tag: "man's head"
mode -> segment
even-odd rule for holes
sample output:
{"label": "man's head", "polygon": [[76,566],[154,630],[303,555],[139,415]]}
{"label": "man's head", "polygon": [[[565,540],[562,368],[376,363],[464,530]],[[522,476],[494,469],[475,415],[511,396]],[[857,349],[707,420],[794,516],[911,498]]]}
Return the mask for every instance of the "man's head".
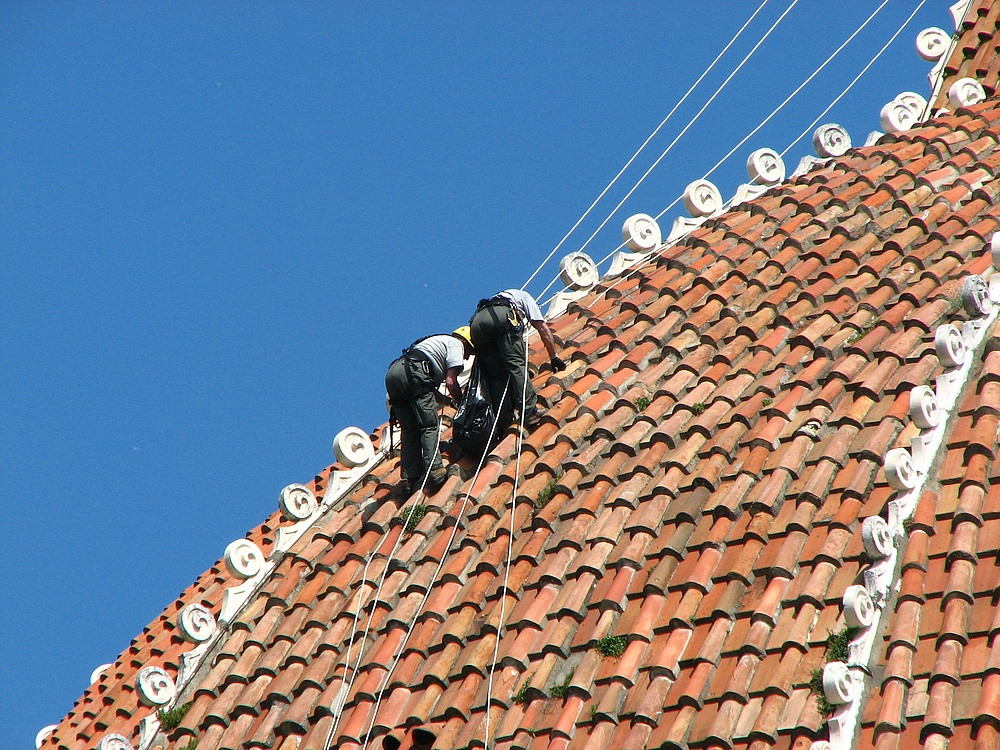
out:
{"label": "man's head", "polygon": [[474,348],[472,344],[470,326],[466,325],[467,326],[462,326],[453,331],[452,335],[464,343],[466,359],[474,353]]}

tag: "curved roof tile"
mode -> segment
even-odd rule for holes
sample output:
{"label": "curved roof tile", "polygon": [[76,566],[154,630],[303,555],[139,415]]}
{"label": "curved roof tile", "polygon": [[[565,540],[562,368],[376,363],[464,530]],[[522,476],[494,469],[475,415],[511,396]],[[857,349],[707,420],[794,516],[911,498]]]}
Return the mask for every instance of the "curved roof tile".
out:
{"label": "curved roof tile", "polygon": [[[471,464],[458,467],[418,520],[408,524],[395,458],[378,462],[351,487],[341,466],[328,467],[307,486],[329,506],[307,530],[275,513],[247,535],[274,564],[271,574],[242,584],[220,560],[165,609],[79,699],[42,748],[88,748],[114,733],[148,746],[216,748],[454,748],[492,743],[502,748],[787,746],[828,737],[830,705],[815,692],[816,676],[833,657],[863,662],[869,675],[857,709],[861,745],[880,747],[993,742],[1000,733],[1000,615],[1000,489],[996,446],[1000,409],[1000,348],[986,329],[937,448],[910,419],[910,390],[919,385],[954,387],[934,345],[939,325],[976,328],[958,300],[964,278],[992,274],[988,241],[1000,220],[1000,101],[990,99],[834,159],[712,219],[619,278],[608,278],[550,323],[571,367],[564,373],[541,371],[542,351],[531,352],[546,416],[516,457],[516,436],[502,440],[473,485]],[[181,687],[176,704],[191,704],[175,729],[159,732],[136,686],[139,671],[158,665]],[[919,501],[904,508],[881,460],[894,447],[935,452]],[[870,515],[898,524],[899,585],[886,588],[860,528]],[[860,584],[875,594],[883,625],[845,656],[846,592]],[[201,647],[184,638],[177,621],[182,609],[197,602],[221,620],[218,634]],[[963,34],[1000,21],[978,1]]]}

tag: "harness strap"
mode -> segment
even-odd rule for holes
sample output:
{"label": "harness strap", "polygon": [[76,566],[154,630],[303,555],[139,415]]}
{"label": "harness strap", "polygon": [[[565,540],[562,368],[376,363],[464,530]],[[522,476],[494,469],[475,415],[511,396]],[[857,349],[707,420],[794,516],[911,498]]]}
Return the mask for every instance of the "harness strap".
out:
{"label": "harness strap", "polygon": [[498,307],[505,307],[509,309],[509,313],[505,320],[509,325],[512,332],[520,333],[523,329],[523,324],[516,308],[510,301],[502,297],[493,297],[493,298],[481,300],[477,308],[477,312],[484,309],[488,312],[495,324],[499,327],[501,323],[501,319],[494,310]]}
{"label": "harness strap", "polygon": [[[413,349],[406,352],[401,358],[404,362],[404,370],[410,392],[415,395],[417,390],[414,382],[412,370],[413,366],[422,366],[426,371],[428,377],[433,378],[433,374],[434,370],[432,362],[429,356],[421,350]],[[434,389],[425,385],[423,386],[429,390]]]}

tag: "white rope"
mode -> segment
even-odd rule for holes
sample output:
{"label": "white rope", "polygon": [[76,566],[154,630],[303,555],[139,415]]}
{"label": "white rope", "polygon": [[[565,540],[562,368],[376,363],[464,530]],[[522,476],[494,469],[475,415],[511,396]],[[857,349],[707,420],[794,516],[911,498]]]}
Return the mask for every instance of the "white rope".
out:
{"label": "white rope", "polygon": [[[462,507],[445,551],[414,615],[407,630],[407,634],[397,649],[391,666],[385,677],[372,713],[372,719],[365,737],[364,747],[367,748],[376,715],[389,680],[400,658],[417,619],[420,615],[448,555],[471,496],[471,489],[474,487],[485,461],[488,452],[484,452],[464,498]],[[486,710],[486,732],[485,743],[488,748],[490,727],[490,706],[494,674],[498,660],[500,635],[505,614],[506,593],[509,580],[509,571],[511,563],[516,509],[516,498],[523,440],[523,434],[518,435],[514,487],[512,499],[510,529],[504,580],[504,588],[501,597],[500,621],[497,627],[497,633],[493,659],[490,672]],[[587,246],[659,163],[712,102],[789,12],[797,4],[798,0],[793,0],[788,7],[714,94],[670,144],[667,148],[596,230],[581,247],[581,252]],[[883,0],[882,4],[872,13],[850,37],[846,40],[771,113],[709,170],[702,179],[707,178],[767,123],[793,98],[827,66],[868,24],[887,4],[889,0]],[[629,161],[584,214],[577,223],[542,263],[525,283],[524,287],[531,281],[604,195],[662,127],[718,60],[763,7],[767,0],[764,1],[730,43],[688,91]],[[890,46],[924,5],[927,0],[922,0],[909,16],[876,54],[838,96],[816,117],[808,127],[781,152],[782,157],[808,133],[851,89]],[[341,691],[342,698],[338,696],[339,709],[336,715],[335,722],[329,733],[325,746],[328,750],[339,722],[346,699],[360,666],[363,649],[359,648],[357,665],[352,669],[352,676],[346,688]],[[362,597],[361,592],[367,582],[367,571],[374,557],[374,553],[366,564],[359,593],[358,603],[345,663],[345,677],[350,660],[350,654],[357,631]],[[403,535],[401,533],[388,558],[378,585],[364,635],[367,637],[389,565],[399,545]],[[659,250],[649,255],[605,290],[605,294],[627,278],[660,256],[668,248],[664,246]],[[527,356],[525,362],[525,374],[522,393],[521,415],[524,422],[524,409],[526,398],[527,376]],[[659,219],[680,200],[680,195],[654,218]],[[603,258],[599,263],[605,261],[625,246],[623,242],[620,246]],[[421,484],[420,491],[422,491],[429,476],[430,469],[429,465]],[[496,422],[495,420],[489,438],[491,442],[495,433]],[[585,309],[592,307],[600,297],[596,297]],[[550,282],[543,292],[548,291],[554,282]],[[387,537],[388,531],[382,536],[382,542]],[[440,443],[440,428],[438,434],[438,447]],[[375,547],[376,551],[381,546],[381,542]],[[500,405],[507,393],[506,388]],[[411,500],[419,493],[414,493]],[[404,507],[409,504],[409,499]]]}
{"label": "white rope", "polygon": [[[455,521],[449,540],[436,569],[429,582],[407,628],[406,634],[394,653],[393,660],[381,684],[376,702],[370,714],[370,722],[364,739],[363,748],[367,750],[376,717],[390,679],[407,644],[417,619],[422,612],[427,600],[449,554],[471,497],[471,492],[475,485],[489,451],[485,449],[463,499],[459,514]],[[495,418],[488,440],[488,445],[492,442],[496,429],[497,421]],[[507,393],[506,387],[497,410],[499,412]]]}
{"label": "white rope", "polygon": [[[772,119],[841,52],[878,14],[888,4],[889,0],[884,0],[867,19],[814,71],[766,117],[734,146],[700,178],[705,180],[710,176],[751,138],[755,135]],[[895,40],[925,3],[927,0],[921,0],[917,7],[862,70],[834,100],[820,113],[804,131],[781,152],[780,156],[784,157],[791,148],[810,132],[815,125],[840,101]],[[683,194],[676,198],[654,217],[657,221],[675,206],[683,198]],[[623,242],[595,264],[599,266],[625,247],[627,243]],[[643,265],[645,261],[622,276],[622,280]],[[618,286],[617,282],[608,289]],[[552,302],[552,296],[545,303]],[[550,283],[545,292],[553,285]],[[650,258],[659,256],[655,254]]]}
{"label": "white rope", "polygon": [[[843,44],[833,53],[769,115],[709,170],[703,175],[702,180],[709,176],[765,124],[771,119],[843,49],[882,9],[889,0],[884,1]],[[782,154],[783,155],[811,129],[850,89],[897,37],[920,9],[927,0],[922,0],[917,7],[890,38],[889,40],[848,86],[813,122]],[[618,286],[647,265],[661,256],[670,246],[665,245],[655,251],[624,273],[603,292],[605,294]],[[683,195],[676,198],[664,209],[655,216],[657,220],[678,203]],[[590,309],[600,296],[596,296],[584,309]]]}
{"label": "white rope", "polygon": [[[358,599],[344,663],[344,674],[341,688],[336,697],[333,708],[334,720],[324,745],[325,750],[329,750],[332,740],[340,722],[346,701],[358,673],[364,650],[363,646],[359,645],[357,663],[351,667],[351,654],[357,633],[361,610],[364,589],[368,582],[368,570],[375,557],[391,530],[391,526],[382,535],[366,562],[358,592]],[[387,558],[378,582],[375,593],[371,601],[371,608],[361,640],[362,644],[370,632],[376,608],[380,600],[380,595],[392,561],[400,545],[404,535],[402,529]],[[404,512],[415,498],[423,492],[431,470],[429,462],[419,489],[411,494],[401,507],[401,517],[407,520],[417,507],[415,502],[408,512]],[[434,455],[439,452],[441,433],[440,427],[443,414],[443,404],[439,410],[437,438]],[[351,670],[349,679],[347,679],[349,666]]]}
{"label": "white rope", "polygon": [[497,637],[495,643],[492,663],[489,676],[486,709],[484,748],[489,750],[491,704],[494,676],[498,660],[500,639],[505,619],[505,607],[509,582],[509,577],[515,528],[516,502],[521,466],[521,453],[523,442],[523,434],[526,427],[526,418],[525,411],[528,376],[528,350],[526,337],[522,337],[525,344],[525,362],[522,383],[520,423],[516,448],[516,461],[512,496],[511,501],[511,515],[505,567],[503,588],[500,600],[500,614],[497,626]]}
{"label": "white rope", "polygon": [[[675,105],[599,195],[524,283],[520,289],[525,289],[528,285],[555,254],[624,173],[653,138],[659,132],[688,97],[722,57],[737,40],[748,26],[765,6],[769,0],[764,0],[739,30]],[[551,286],[553,282],[548,285],[538,296],[542,296]]]}
{"label": "white rope", "polygon": [[[710,169],[703,175],[702,179],[706,179],[775,116],[839,54],[874,18],[886,5],[890,0],[884,0],[867,19],[811,74],[768,115],[751,131],[733,147]],[[679,196],[654,218],[658,219],[675,205],[683,196]],[[819,120],[830,108],[828,107],[813,124]],[[841,94],[841,98],[845,94],[846,90]],[[782,155],[787,152],[787,148]]]}
{"label": "white rope", "polygon": [[876,54],[862,69],[841,93],[811,122],[809,126],[779,154],[783,158],[788,152],[794,146],[813,129],[818,122],[842,99],[888,48],[925,4],[926,0],[922,0],[910,15]]}
{"label": "white rope", "polygon": [[685,127],[680,132],[615,207],[612,211],[579,249],[581,253],[604,227],[638,188],[649,174],[655,169],[680,139],[694,124],[740,70],[794,7],[799,0],[792,0],[788,7],[767,31],[725,80],[715,93],[711,96]]}
{"label": "white rope", "polygon": [[[578,250],[578,253],[584,251],[624,204],[634,193],[642,183],[666,156],[680,139],[695,122],[751,57],[799,1],[793,0],[788,7],[762,37],[725,80],[719,88],[708,100],[632,187]],[[558,274],[543,290],[539,296],[543,296],[559,278]],[[625,246],[624,242],[613,251],[600,262],[604,262],[609,257]],[[669,207],[659,214],[656,219],[677,203],[676,199]]]}

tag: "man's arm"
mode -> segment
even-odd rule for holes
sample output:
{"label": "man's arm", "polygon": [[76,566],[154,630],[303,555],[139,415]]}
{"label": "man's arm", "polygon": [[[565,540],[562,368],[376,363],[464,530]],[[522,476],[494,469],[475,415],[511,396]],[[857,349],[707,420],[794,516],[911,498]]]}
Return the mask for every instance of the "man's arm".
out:
{"label": "man's arm", "polygon": [[532,321],[533,326],[538,332],[540,338],[549,356],[553,371],[561,371],[566,368],[566,364],[557,354],[554,340],[550,329],[544,320]]}
{"label": "man's arm", "polygon": [[557,356],[554,340],[550,329],[545,320],[532,320],[532,325],[538,332],[542,342],[546,350],[549,355],[550,359]]}
{"label": "man's arm", "polygon": [[446,389],[454,400],[456,405],[461,402],[462,396],[462,392],[457,380],[462,368],[458,367],[452,367],[447,370],[445,380]]}

